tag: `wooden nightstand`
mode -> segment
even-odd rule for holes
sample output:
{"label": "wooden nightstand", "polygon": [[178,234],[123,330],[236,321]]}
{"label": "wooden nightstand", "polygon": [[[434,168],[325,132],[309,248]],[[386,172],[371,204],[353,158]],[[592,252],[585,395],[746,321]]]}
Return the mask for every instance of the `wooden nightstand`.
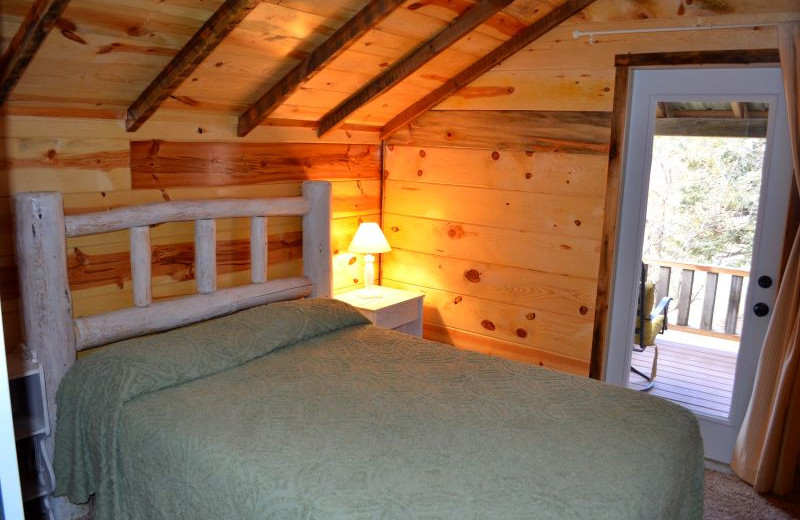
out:
{"label": "wooden nightstand", "polygon": [[374,286],[380,296],[373,298],[364,298],[359,295],[359,289],[339,294],[335,298],[350,304],[357,308],[360,312],[377,326],[396,330],[417,336],[422,338],[422,308],[424,293],[379,286]]}

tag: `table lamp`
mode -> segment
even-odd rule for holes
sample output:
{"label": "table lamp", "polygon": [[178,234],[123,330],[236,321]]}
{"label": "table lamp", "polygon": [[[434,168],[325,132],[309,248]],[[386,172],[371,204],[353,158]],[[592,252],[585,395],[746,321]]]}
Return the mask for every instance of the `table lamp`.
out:
{"label": "table lamp", "polygon": [[365,254],[364,261],[364,279],[365,287],[358,292],[359,296],[366,298],[375,298],[379,296],[378,290],[374,288],[374,264],[375,258],[373,255],[390,251],[391,248],[383,233],[377,223],[365,222],[360,224],[348,248],[350,252]]}

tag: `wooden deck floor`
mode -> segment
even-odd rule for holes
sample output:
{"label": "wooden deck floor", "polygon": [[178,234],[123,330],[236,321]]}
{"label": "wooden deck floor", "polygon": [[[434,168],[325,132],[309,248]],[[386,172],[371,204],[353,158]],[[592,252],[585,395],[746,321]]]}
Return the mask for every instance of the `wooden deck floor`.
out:
{"label": "wooden deck floor", "polygon": [[[695,412],[716,417],[727,418],[729,414],[735,369],[737,344],[733,342],[717,343],[710,347],[709,339],[703,336],[668,331],[665,335],[660,336],[657,340],[659,350],[658,367],[656,382],[650,393],[673,401]],[[649,348],[643,353],[633,353],[632,365],[644,373],[650,374],[654,349]],[[631,372],[629,387],[637,390],[643,388],[647,382]]]}

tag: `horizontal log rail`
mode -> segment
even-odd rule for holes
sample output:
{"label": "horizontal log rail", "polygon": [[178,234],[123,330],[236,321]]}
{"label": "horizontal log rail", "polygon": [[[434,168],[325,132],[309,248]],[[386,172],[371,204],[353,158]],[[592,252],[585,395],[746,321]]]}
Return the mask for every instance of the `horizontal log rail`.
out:
{"label": "horizontal log rail", "polygon": [[[643,261],[651,274],[653,269],[657,269],[656,284],[656,301],[665,296],[672,296],[675,300],[677,308],[677,317],[673,328],[678,330],[738,341],[740,332],[738,321],[740,304],[743,296],[743,288],[747,287],[745,281],[749,276],[749,270],[655,259],[644,259]],[[717,293],[721,275],[730,278],[730,287],[725,309],[717,309]],[[701,294],[694,294],[695,276],[697,272],[705,273],[705,287]],[[690,311],[693,305],[702,305],[699,325],[689,324]],[[714,330],[714,317],[717,312],[725,312],[724,330]],[[669,293],[673,275],[680,276],[677,295]]]}
{"label": "horizontal log rail", "polygon": [[146,307],[122,309],[115,311],[75,319],[76,349],[79,351],[145,334],[159,332],[267,303],[306,297],[312,294],[312,282],[306,277],[276,279],[260,284],[246,285],[222,289],[214,292],[198,293],[156,302]]}
{"label": "horizontal log rail", "polygon": [[142,226],[150,226],[167,222],[177,222],[210,219],[279,216],[295,216],[308,214],[310,210],[309,202],[301,197],[276,197],[268,199],[237,199],[180,201],[148,204],[135,207],[121,207],[105,211],[65,216],[66,237],[73,237],[117,231]]}

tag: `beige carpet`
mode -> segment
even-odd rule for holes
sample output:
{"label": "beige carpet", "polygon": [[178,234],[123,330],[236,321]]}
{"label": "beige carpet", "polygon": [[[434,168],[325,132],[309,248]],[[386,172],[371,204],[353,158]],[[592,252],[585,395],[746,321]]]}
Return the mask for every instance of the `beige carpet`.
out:
{"label": "beige carpet", "polygon": [[705,509],[704,520],[777,520],[800,519],[800,490],[796,490],[791,496],[779,498],[768,495],[760,495],[736,476],[709,470],[705,471]]}

